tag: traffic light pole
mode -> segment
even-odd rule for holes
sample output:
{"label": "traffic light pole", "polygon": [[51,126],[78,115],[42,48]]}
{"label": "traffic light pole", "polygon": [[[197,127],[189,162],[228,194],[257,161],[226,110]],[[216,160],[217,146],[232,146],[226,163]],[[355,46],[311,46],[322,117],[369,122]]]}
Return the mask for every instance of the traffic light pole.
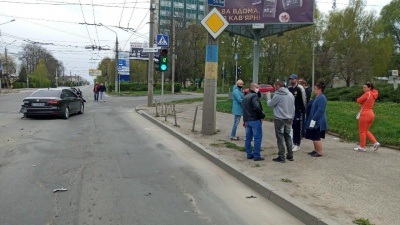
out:
{"label": "traffic light pole", "polygon": [[[217,89],[218,67],[218,38],[214,39],[212,35],[208,34],[207,38],[206,55],[205,69],[204,90],[203,107],[202,122],[202,134],[211,135],[215,133],[216,129],[216,95]],[[212,6],[208,6],[208,13],[214,8]]]}
{"label": "traffic light pole", "polygon": [[238,69],[237,60],[235,60],[235,66],[236,64],[235,69],[235,84],[237,82],[238,78]]}
{"label": "traffic light pole", "polygon": [[162,79],[161,88],[161,96],[163,99],[164,89],[164,72],[162,72],[161,75]]}

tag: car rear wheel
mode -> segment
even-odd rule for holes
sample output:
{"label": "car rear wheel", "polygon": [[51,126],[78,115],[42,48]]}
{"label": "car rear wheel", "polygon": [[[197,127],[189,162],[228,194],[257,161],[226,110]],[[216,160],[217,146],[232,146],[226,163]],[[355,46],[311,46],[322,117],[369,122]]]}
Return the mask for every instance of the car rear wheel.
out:
{"label": "car rear wheel", "polygon": [[70,115],[69,107],[66,107],[66,108],[62,117],[64,118],[62,119],[68,119]]}
{"label": "car rear wheel", "polygon": [[84,112],[84,103],[82,102],[80,106],[80,112],[79,110],[78,114],[83,114]]}

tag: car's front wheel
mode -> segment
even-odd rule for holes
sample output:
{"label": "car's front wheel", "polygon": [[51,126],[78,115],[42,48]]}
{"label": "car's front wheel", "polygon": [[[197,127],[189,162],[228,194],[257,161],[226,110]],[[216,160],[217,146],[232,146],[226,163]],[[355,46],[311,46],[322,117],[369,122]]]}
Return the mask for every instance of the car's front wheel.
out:
{"label": "car's front wheel", "polygon": [[78,114],[83,114],[84,112],[84,103],[82,102],[80,106],[80,112],[79,110]]}
{"label": "car's front wheel", "polygon": [[64,118],[62,119],[68,119],[70,115],[69,107],[66,107],[66,108],[62,117]]}

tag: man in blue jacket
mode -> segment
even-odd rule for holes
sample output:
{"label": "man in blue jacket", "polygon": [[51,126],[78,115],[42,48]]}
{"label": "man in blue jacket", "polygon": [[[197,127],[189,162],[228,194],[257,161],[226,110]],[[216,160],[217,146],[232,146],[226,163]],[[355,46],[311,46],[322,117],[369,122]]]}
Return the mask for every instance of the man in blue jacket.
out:
{"label": "man in blue jacket", "polygon": [[[245,147],[246,149],[247,159],[254,159],[254,161],[260,161],[265,159],[260,154],[262,138],[263,134],[262,129],[262,122],[265,117],[265,113],[263,111],[261,103],[257,93],[259,92],[258,85],[257,83],[251,83],[249,92],[244,97],[242,101],[243,119],[245,123],[246,135]],[[251,143],[254,136],[254,151],[253,151]]]}
{"label": "man in blue jacket", "polygon": [[239,140],[239,137],[236,136],[236,133],[237,127],[240,121],[240,119],[242,115],[242,109],[241,105],[243,97],[242,88],[244,84],[244,83],[240,78],[234,86],[233,85],[232,100],[232,113],[234,116],[234,121],[231,133],[231,140]]}

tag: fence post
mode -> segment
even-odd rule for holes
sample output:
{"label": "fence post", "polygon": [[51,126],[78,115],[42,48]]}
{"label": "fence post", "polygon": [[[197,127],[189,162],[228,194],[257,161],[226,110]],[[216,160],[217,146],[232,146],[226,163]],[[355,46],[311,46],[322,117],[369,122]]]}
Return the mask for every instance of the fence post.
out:
{"label": "fence post", "polygon": [[177,124],[177,119],[175,107],[175,105],[173,102],[173,111],[175,122],[175,126],[179,126]]}
{"label": "fence post", "polygon": [[196,120],[198,108],[198,106],[196,106],[194,118],[192,129],[192,132],[194,132],[194,131]]}

